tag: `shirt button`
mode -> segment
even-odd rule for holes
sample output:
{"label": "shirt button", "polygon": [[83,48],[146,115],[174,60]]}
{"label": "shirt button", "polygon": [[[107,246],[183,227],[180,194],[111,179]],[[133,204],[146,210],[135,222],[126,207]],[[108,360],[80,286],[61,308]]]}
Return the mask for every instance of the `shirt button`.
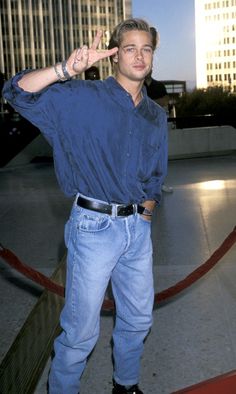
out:
{"label": "shirt button", "polygon": [[130,153],[127,153],[126,156],[129,157],[130,157]]}

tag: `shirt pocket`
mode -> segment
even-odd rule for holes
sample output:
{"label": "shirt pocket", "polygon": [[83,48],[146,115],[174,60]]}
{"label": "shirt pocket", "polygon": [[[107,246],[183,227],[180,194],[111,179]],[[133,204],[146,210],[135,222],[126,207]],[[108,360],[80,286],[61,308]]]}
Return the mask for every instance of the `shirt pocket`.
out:
{"label": "shirt pocket", "polygon": [[158,162],[160,154],[160,146],[157,144],[152,144],[143,142],[140,147],[138,166],[138,178],[142,180],[143,181],[148,180],[157,170]]}

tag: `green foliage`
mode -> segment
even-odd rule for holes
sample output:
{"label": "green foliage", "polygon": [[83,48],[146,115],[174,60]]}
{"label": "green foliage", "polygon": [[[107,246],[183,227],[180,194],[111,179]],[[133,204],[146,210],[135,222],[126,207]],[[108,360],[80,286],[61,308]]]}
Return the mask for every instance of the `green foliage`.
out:
{"label": "green foliage", "polygon": [[178,117],[185,117],[201,115],[206,115],[210,114],[215,115],[234,116],[236,109],[236,95],[232,95],[227,92],[223,91],[222,87],[216,87],[212,88],[202,89],[197,89],[190,93],[186,93],[180,98],[178,100],[176,104],[176,112]]}

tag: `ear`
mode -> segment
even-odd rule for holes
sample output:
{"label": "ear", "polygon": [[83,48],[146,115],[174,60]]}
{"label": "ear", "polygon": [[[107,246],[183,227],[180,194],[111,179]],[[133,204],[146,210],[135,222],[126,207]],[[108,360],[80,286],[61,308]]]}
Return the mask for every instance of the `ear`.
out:
{"label": "ear", "polygon": [[118,63],[118,51],[113,57],[112,59],[114,63]]}

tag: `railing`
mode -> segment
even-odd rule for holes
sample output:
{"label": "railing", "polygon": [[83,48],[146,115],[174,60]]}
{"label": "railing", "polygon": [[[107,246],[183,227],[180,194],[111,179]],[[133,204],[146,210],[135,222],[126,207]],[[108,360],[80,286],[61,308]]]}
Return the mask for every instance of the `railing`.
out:
{"label": "railing", "polygon": [[204,115],[184,117],[179,117],[171,118],[173,117],[168,118],[168,122],[169,122],[173,123],[175,128],[178,129],[190,128],[207,127],[217,126],[228,125],[233,127],[236,128],[236,117],[220,114],[216,115],[210,114],[208,115]]}

